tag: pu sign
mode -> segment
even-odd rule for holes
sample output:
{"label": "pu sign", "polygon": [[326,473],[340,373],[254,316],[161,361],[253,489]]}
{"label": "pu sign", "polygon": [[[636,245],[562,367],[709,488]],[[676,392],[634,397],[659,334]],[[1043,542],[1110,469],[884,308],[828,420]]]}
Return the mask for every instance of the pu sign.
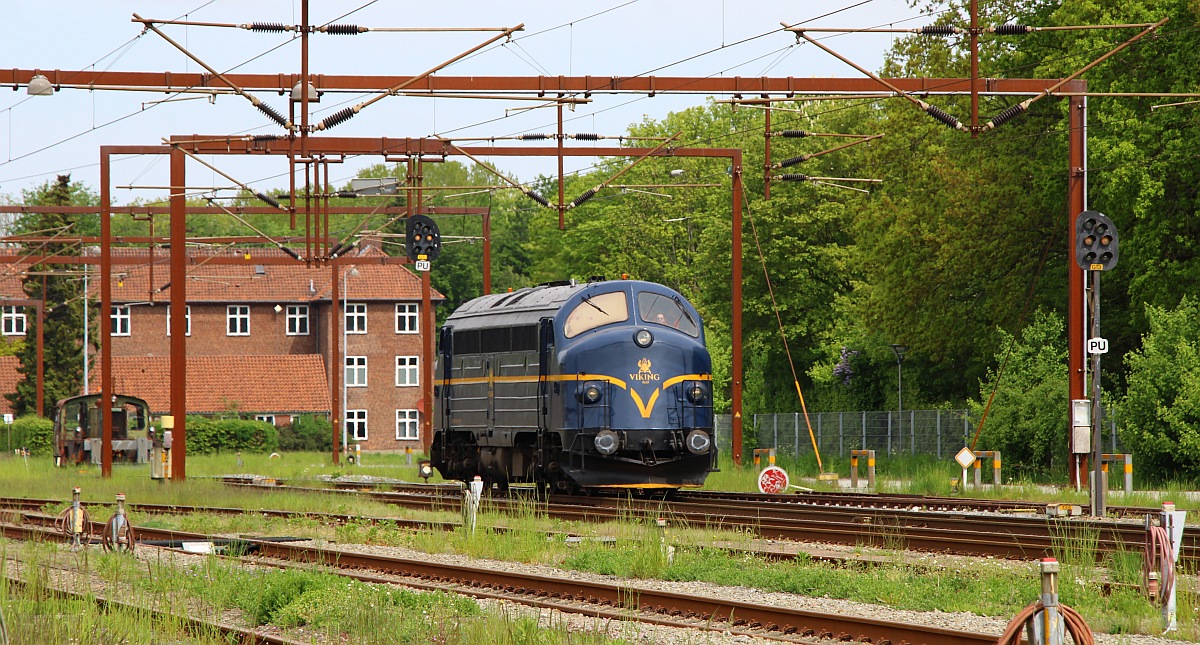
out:
{"label": "pu sign", "polygon": [[1088,354],[1104,354],[1108,352],[1108,342],[1106,338],[1089,338],[1086,343],[1086,349]]}

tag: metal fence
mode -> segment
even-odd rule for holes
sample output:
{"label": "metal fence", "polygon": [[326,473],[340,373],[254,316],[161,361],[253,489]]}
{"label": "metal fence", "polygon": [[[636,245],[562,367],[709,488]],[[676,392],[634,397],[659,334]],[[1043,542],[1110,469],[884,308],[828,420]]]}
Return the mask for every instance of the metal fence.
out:
{"label": "metal fence", "polygon": [[[901,414],[896,411],[856,411],[809,413],[809,419],[821,453],[846,457],[855,449],[873,449],[882,455],[911,454],[929,454],[948,459],[971,440],[979,421],[969,410],[906,410]],[[756,436],[758,448],[775,448],[779,456],[809,455],[812,447],[803,412],[753,414],[744,430],[744,434]],[[716,442],[719,450],[726,454],[732,447],[732,416],[719,414],[715,416]],[[1108,431],[1105,442],[1112,453],[1125,452],[1117,436],[1117,420],[1106,413],[1105,420]]]}
{"label": "metal fence", "polygon": [[[808,415],[816,441],[822,453],[845,457],[853,449],[872,449],[883,455],[906,454],[933,454],[940,458],[952,455],[964,445],[974,428],[969,410],[906,410],[902,414],[895,411],[857,411],[812,413]],[[783,413],[756,414],[751,418],[759,447],[774,447],[779,455],[797,456],[811,452],[812,444],[803,413]]]}
{"label": "metal fence", "polygon": [[[880,455],[929,454],[939,459],[951,457],[965,445],[969,445],[980,419],[969,410],[905,410],[902,414],[895,411],[856,411],[809,413],[809,421],[821,453],[845,457],[854,449],[875,449]],[[745,432],[755,432],[759,448],[775,448],[779,456],[794,456],[810,454],[813,444],[802,412],[754,414],[751,419],[752,428],[746,428]],[[1117,420],[1106,417],[1108,435],[1105,440],[1113,452],[1122,452],[1117,435]]]}

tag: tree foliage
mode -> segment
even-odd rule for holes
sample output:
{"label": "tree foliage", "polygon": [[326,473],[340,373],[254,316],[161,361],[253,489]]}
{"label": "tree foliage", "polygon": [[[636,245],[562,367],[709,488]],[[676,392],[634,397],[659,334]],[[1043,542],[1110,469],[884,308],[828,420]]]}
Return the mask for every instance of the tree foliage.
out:
{"label": "tree foliage", "polygon": [[[84,364],[82,341],[84,294],[80,276],[70,274],[51,264],[39,263],[32,265],[25,273],[22,286],[28,299],[42,301],[45,314],[41,332],[44,346],[42,357],[44,382],[43,397],[43,414],[47,414],[57,400],[82,392]],[[20,351],[18,371],[25,378],[18,380],[15,392],[5,394],[18,415],[37,413],[37,388],[38,360],[37,343],[26,341]],[[52,206],[87,205],[95,199],[78,183],[71,183],[69,175],[64,175],[25,195],[25,203]],[[78,216],[59,213],[26,214],[17,224],[18,232],[36,234],[52,238],[78,236]],[[49,242],[34,246],[33,253],[48,256],[78,253],[78,244]],[[31,341],[37,337],[39,324],[32,307],[27,307],[26,337]]]}
{"label": "tree foliage", "polygon": [[1016,339],[1001,329],[998,333],[1002,348],[995,357],[997,365],[980,384],[979,402],[973,405],[975,415],[981,417],[990,403],[977,449],[1001,450],[1006,466],[1021,474],[1045,475],[1053,469],[1064,470],[1068,454],[1067,436],[1064,429],[1069,427],[1067,352],[1064,321],[1052,311],[1039,310]]}
{"label": "tree foliage", "polygon": [[1150,330],[1142,339],[1141,348],[1127,355],[1128,385],[1120,410],[1120,436],[1123,443],[1149,471],[1163,477],[1195,478],[1200,475],[1200,301],[1186,295],[1177,307],[1170,309],[1147,304],[1145,314]]}

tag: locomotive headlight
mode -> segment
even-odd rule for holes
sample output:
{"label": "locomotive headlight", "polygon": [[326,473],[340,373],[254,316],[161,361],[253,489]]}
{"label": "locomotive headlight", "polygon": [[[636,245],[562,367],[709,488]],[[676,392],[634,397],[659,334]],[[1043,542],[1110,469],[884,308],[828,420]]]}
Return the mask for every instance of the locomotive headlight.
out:
{"label": "locomotive headlight", "polygon": [[596,384],[588,383],[585,387],[582,393],[582,399],[587,404],[594,404],[600,400],[602,394],[600,389]]}
{"label": "locomotive headlight", "polygon": [[645,348],[650,346],[653,341],[653,336],[650,331],[643,329],[637,331],[634,337],[635,343],[640,347]]}
{"label": "locomotive headlight", "polygon": [[709,436],[706,432],[697,429],[690,432],[687,436],[685,442],[688,450],[694,454],[700,455],[708,453],[711,447],[711,440]]}
{"label": "locomotive headlight", "polygon": [[697,382],[692,384],[687,388],[686,393],[688,400],[694,404],[698,404],[704,401],[706,393],[704,387],[699,383]]}
{"label": "locomotive headlight", "polygon": [[598,452],[604,455],[610,455],[616,452],[620,446],[620,439],[616,432],[609,430],[601,430],[596,436],[594,440],[594,444]]}

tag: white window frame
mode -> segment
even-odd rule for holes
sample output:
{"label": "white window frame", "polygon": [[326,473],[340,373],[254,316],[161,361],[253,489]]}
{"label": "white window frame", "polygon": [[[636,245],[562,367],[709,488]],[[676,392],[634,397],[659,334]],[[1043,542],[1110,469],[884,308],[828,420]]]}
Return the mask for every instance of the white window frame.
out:
{"label": "white window frame", "polygon": [[[190,305],[185,305],[185,323],[186,327],[185,334],[187,336],[191,336],[191,318]],[[169,305],[166,308],[166,334],[168,338],[171,334],[171,309]]]}
{"label": "white window frame", "polygon": [[[285,333],[289,336],[305,336],[310,335],[309,305],[287,305],[286,310],[286,322]],[[293,322],[295,322],[295,329],[293,329]]]}
{"label": "white window frame", "polygon": [[[227,305],[226,336],[250,336],[250,307],[247,305]],[[238,324],[239,330],[234,332],[231,328],[234,323],[244,323],[244,325]]]}
{"label": "white window frame", "polygon": [[[344,383],[346,387],[367,387],[367,356],[348,356],[345,356],[345,364]],[[352,374],[357,375],[351,379]]]}
{"label": "white window frame", "polygon": [[396,313],[395,328],[395,334],[418,334],[420,329],[419,316],[420,311],[419,304],[415,303],[396,303],[395,308]]}
{"label": "white window frame", "polygon": [[344,310],[344,315],[345,333],[350,334],[367,334],[367,303],[345,303]]}
{"label": "white window frame", "polygon": [[350,439],[356,441],[366,441],[368,438],[368,423],[367,410],[363,409],[345,410],[345,417],[344,426]]}
{"label": "white window frame", "polygon": [[414,441],[419,440],[420,436],[419,421],[419,412],[415,409],[396,409],[396,440],[401,441]]}
{"label": "white window frame", "polygon": [[27,317],[23,306],[19,306],[15,305],[11,306],[6,305],[2,307],[3,327],[3,336],[25,336],[27,332]]}
{"label": "white window frame", "polygon": [[110,330],[112,336],[131,336],[131,307],[128,305],[114,305],[111,307],[110,320]]}
{"label": "white window frame", "polygon": [[254,416],[256,421],[261,421],[270,423],[271,425],[275,425],[275,421],[276,417],[272,414],[259,414]]}
{"label": "white window frame", "polygon": [[420,383],[419,360],[419,356],[396,356],[396,387],[418,387]]}

